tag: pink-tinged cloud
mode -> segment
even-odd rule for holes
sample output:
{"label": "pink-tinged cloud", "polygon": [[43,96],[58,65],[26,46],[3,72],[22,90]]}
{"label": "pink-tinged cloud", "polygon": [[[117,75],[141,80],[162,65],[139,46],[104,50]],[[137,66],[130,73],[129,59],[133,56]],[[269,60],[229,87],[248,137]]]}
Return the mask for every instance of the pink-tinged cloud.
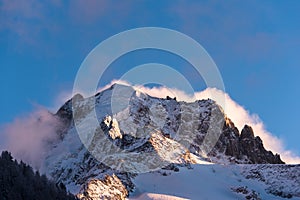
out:
{"label": "pink-tinged cloud", "polygon": [[105,0],[74,0],[69,6],[69,16],[70,18],[74,23],[78,23],[82,25],[88,25],[93,24],[98,21],[106,22],[109,21],[112,23],[115,23],[113,19],[115,17],[119,19],[118,21],[124,19],[119,17],[120,15],[127,16],[127,14],[131,11],[132,3],[128,1],[122,1],[116,2]]}
{"label": "pink-tinged cloud", "polygon": [[42,5],[40,1],[32,0],[3,0],[0,5],[1,12],[3,12],[5,16],[11,15],[10,17],[20,18],[31,19],[42,18],[43,16],[42,11],[41,13],[42,7]]}
{"label": "pink-tinged cloud", "polygon": [[[178,20],[178,25],[186,34],[190,35],[198,41],[204,44],[208,42],[208,41],[213,44],[215,49],[221,49],[220,53],[224,52],[224,48],[226,48],[239,58],[241,54],[245,60],[246,59],[250,61],[263,59],[275,53],[274,49],[278,48],[281,44],[280,36],[276,33],[263,31],[261,28],[256,26],[258,21],[263,20],[269,22],[273,21],[268,15],[273,16],[275,11],[263,4],[258,4],[251,2],[246,2],[245,4],[241,4],[231,1],[227,2],[211,1],[187,3],[183,1],[176,1],[178,2],[171,5],[168,11],[169,13],[174,15]],[[251,14],[255,9],[256,15]]]}
{"label": "pink-tinged cloud", "polygon": [[25,116],[16,118],[12,123],[5,125],[3,129],[2,137],[4,137],[4,143],[2,149],[3,150],[5,149],[11,152],[13,156],[17,159],[22,160],[32,166],[36,169],[40,168],[47,151],[50,147],[52,142],[56,141],[58,139],[57,128],[61,125],[59,121],[50,113],[47,110],[39,108],[39,109]]}
{"label": "pink-tinged cloud", "polygon": [[108,7],[108,1],[99,0],[74,0],[70,5],[69,10],[71,18],[75,21],[78,22],[92,23],[94,22],[107,12],[109,12]]}
{"label": "pink-tinged cloud", "polygon": [[[16,0],[3,0],[0,5],[0,17],[1,15],[0,24],[0,30],[9,30],[18,34],[18,36],[23,37],[30,31],[29,23],[30,24],[34,24],[31,22],[35,21],[37,23],[45,18],[44,15],[43,11],[44,7],[42,3],[40,1],[32,0],[25,1],[25,0],[18,1]],[[35,25],[31,25],[32,29]]]}
{"label": "pink-tinged cloud", "polygon": [[48,3],[36,0],[3,0],[0,4],[0,31],[7,31],[10,33],[7,35],[8,39],[16,43],[17,45],[15,51],[23,45],[28,45],[36,47],[42,47],[39,49],[46,49],[44,42],[42,39],[41,35],[46,32],[51,34],[55,33],[59,29],[57,24],[50,20],[54,20],[50,17],[49,7],[53,8],[59,6],[58,0]]}

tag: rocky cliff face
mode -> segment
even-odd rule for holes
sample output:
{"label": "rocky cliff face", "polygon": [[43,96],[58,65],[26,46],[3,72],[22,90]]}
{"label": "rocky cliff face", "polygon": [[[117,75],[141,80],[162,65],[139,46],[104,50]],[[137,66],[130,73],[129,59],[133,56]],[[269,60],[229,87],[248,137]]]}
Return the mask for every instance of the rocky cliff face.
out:
{"label": "rocky cliff face", "polygon": [[271,151],[267,151],[264,147],[263,142],[258,135],[255,138],[253,131],[251,127],[247,125],[245,125],[243,129],[239,138],[240,146],[239,144],[240,155],[246,155],[250,163],[254,163],[265,164],[267,163],[272,164],[283,164],[285,163],[281,160],[280,155],[276,154],[274,155]]}
{"label": "rocky cliff face", "polygon": [[220,153],[222,153],[228,157],[229,161],[234,163],[253,164],[284,164],[280,157],[280,155],[276,154],[275,155],[270,151],[268,151],[264,148],[263,143],[259,136],[254,136],[253,130],[249,125],[245,125],[240,134],[229,118],[224,125],[223,130],[223,134],[220,136],[219,140],[214,149],[210,154],[212,156],[216,156]]}
{"label": "rocky cliff face", "polygon": [[[66,125],[60,140],[49,153],[45,163],[47,174],[59,182],[63,182],[74,193],[78,193],[81,199],[101,199],[103,194],[115,195],[117,199],[123,199],[134,187],[131,180],[135,173],[158,170],[162,168],[174,170],[176,165],[187,166],[192,163],[197,163],[196,158],[203,157],[203,143],[210,129],[213,113],[218,113],[215,123],[221,123],[221,134],[212,150],[208,152],[206,159],[219,163],[233,163],[256,164],[264,163],[277,164],[283,163],[279,155],[275,155],[264,148],[262,140],[254,135],[252,128],[246,125],[240,133],[231,120],[227,118],[220,107],[212,100],[199,100],[193,103],[179,102],[171,98],[161,99],[152,97],[126,86],[114,85],[112,87],[95,95],[95,99],[91,98],[85,99],[80,95],[73,96],[77,101],[70,100],[63,105],[56,114]],[[91,136],[88,145],[83,145],[78,135],[73,119],[72,101],[76,109],[74,115],[80,119],[80,126],[91,117],[91,112],[95,109],[99,123],[98,128],[93,132],[88,125],[84,130],[85,134]],[[112,111],[112,103],[116,98],[120,105],[116,110]],[[133,92],[129,97],[115,88]],[[119,189],[109,189],[115,187]],[[111,100],[113,95],[115,99]]]}

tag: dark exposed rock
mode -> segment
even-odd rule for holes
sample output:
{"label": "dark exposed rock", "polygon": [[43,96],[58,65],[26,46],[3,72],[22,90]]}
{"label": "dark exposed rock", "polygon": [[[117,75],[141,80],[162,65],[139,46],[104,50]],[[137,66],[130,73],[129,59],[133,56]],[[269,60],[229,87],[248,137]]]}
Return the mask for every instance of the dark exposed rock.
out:
{"label": "dark exposed rock", "polygon": [[267,192],[276,196],[280,196],[280,197],[289,199],[293,197],[293,195],[289,193],[286,193],[281,191],[269,189],[267,189]]}
{"label": "dark exposed rock", "polygon": [[267,164],[265,163],[274,164],[284,164],[280,157],[280,155],[276,154],[274,155],[271,151],[267,151],[263,146],[263,142],[259,136],[254,136],[253,130],[251,126],[245,125],[240,134],[235,126],[231,120],[227,118],[224,124],[223,131],[214,149],[211,153],[212,156],[218,153],[225,153],[226,156],[232,157],[231,162],[249,164]]}
{"label": "dark exposed rock", "polygon": [[246,124],[242,131],[239,140],[241,149],[240,147],[241,154],[246,155],[249,159],[251,163],[255,163],[260,164],[264,163],[275,164],[284,164],[284,163],[280,158],[279,154],[274,155],[271,151],[268,151],[264,148],[263,143],[259,136],[254,137],[254,135],[253,131],[251,127],[247,125]]}
{"label": "dark exposed rock", "polygon": [[176,102],[176,97],[172,98],[170,96],[166,96],[166,100],[175,100]]}
{"label": "dark exposed rock", "polygon": [[248,186],[241,186],[243,187],[231,188],[232,190],[233,191],[237,193],[245,195],[245,199],[250,200],[261,200],[260,196],[259,195],[256,191],[252,190],[250,190],[246,187]]}
{"label": "dark exposed rock", "polygon": [[241,140],[246,139],[253,140],[254,138],[254,133],[252,127],[251,127],[247,125],[245,125],[241,132],[240,138]]}
{"label": "dark exposed rock", "polygon": [[83,96],[81,94],[77,94],[75,95],[62,106],[59,109],[56,114],[59,117],[63,120],[67,121],[66,122],[71,120],[72,118],[73,113],[72,112],[72,103],[74,102],[78,102],[84,100]]}
{"label": "dark exposed rock", "polygon": [[75,95],[61,106],[58,111],[53,115],[58,118],[60,122],[61,122],[59,127],[58,128],[57,132],[59,135],[61,140],[63,139],[65,134],[68,130],[71,124],[72,124],[73,118],[72,103],[77,102],[84,100],[83,96],[81,94],[77,94]]}

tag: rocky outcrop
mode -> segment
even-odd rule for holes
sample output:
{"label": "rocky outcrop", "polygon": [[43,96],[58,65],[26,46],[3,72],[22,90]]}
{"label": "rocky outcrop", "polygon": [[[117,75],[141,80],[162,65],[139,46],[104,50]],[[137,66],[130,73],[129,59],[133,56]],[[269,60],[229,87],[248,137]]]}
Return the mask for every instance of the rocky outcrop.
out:
{"label": "rocky outcrop", "polygon": [[117,176],[113,174],[112,176],[106,175],[104,179],[103,180],[93,179],[89,181],[85,184],[84,185],[82,189],[77,196],[80,200],[94,200],[98,199],[105,200],[109,200],[113,199],[118,200],[125,200],[128,194],[128,192],[126,188]]}
{"label": "rocky outcrop", "polygon": [[116,140],[114,139],[118,138],[122,139],[122,135],[120,131],[118,123],[116,119],[111,117],[112,116],[106,116],[102,121],[100,124],[101,129],[113,140]]}
{"label": "rocky outcrop", "polygon": [[254,136],[253,130],[251,126],[245,125],[240,134],[238,130],[231,121],[232,120],[227,119],[223,129],[223,133],[220,138],[212,153],[212,157],[218,153],[223,153],[227,156],[232,157],[229,158],[230,162],[238,163],[251,164],[284,164],[280,157],[280,155],[276,154],[274,155],[271,151],[267,151],[264,147],[263,142],[259,136]]}
{"label": "rocky outcrop", "polygon": [[57,115],[60,119],[69,124],[70,123],[73,116],[72,107],[72,102],[79,102],[84,100],[84,97],[80,94],[75,94],[71,99],[66,102],[65,103],[63,106],[61,106],[55,115]]}
{"label": "rocky outcrop", "polygon": [[253,190],[248,190],[250,189],[246,187],[248,186],[239,186],[241,187],[231,188],[232,191],[245,196],[245,199],[250,200],[262,200],[258,193]]}
{"label": "rocky outcrop", "polygon": [[239,146],[240,154],[243,155],[247,156],[247,159],[248,157],[250,163],[265,164],[267,163],[272,164],[283,164],[285,163],[281,160],[280,155],[276,154],[274,155],[271,151],[267,151],[263,146],[263,142],[259,136],[254,137],[254,133],[253,130],[250,126],[246,125],[245,125],[243,129],[239,138]]}

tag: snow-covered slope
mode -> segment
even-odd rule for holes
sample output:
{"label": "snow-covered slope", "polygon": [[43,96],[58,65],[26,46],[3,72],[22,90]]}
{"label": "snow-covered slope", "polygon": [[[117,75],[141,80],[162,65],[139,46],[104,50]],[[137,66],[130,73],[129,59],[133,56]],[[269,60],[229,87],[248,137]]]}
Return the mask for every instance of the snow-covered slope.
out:
{"label": "snow-covered slope", "polygon": [[[167,171],[163,177],[160,172],[141,174],[136,177],[133,182],[136,186],[135,192],[131,194],[130,200],[151,198],[149,199],[176,199],[176,198],[201,200],[204,199],[220,199],[224,200],[241,199],[248,199],[281,200],[285,198],[300,199],[300,185],[299,180],[300,170],[300,166],[278,165],[200,165],[192,165],[192,169],[182,168],[177,172],[173,172]],[[266,179],[263,181],[258,179],[262,178]],[[261,174],[260,178],[256,175]],[[284,191],[281,193],[278,191]]]}
{"label": "snow-covered slope", "polygon": [[[220,178],[216,179],[217,173],[212,173],[210,165],[201,165],[207,161],[221,164],[240,163],[248,164],[261,163],[283,163],[278,155],[274,155],[263,147],[263,143],[259,137],[255,137],[251,127],[247,126],[240,133],[231,120],[227,118],[220,106],[210,99],[197,101],[192,103],[179,102],[169,97],[165,99],[155,98],[136,90],[130,86],[118,85],[113,85],[108,89],[103,91],[92,97],[84,98],[79,94],[76,95],[62,106],[56,114],[66,125],[59,134],[61,139],[54,144],[52,149],[48,154],[42,170],[58,182],[63,182],[72,193],[77,194],[82,199],[122,199],[129,194],[142,195],[148,198],[159,195],[155,190],[145,190],[146,194],[141,194],[143,181],[157,182],[153,178],[163,181],[164,175],[172,174],[168,177],[177,177],[182,186],[188,184],[193,172],[197,178],[199,170],[204,178],[198,177],[190,191],[177,188],[169,193],[169,195],[180,195],[190,198],[200,195],[195,188],[196,184],[205,184],[208,179],[212,179],[211,186],[215,186],[222,194],[239,195],[235,190],[240,191],[244,188],[227,188],[212,184],[222,180],[224,184],[232,177],[226,167],[214,166],[220,173]],[[206,142],[205,138],[211,131],[215,136],[219,129],[221,136],[216,138],[215,142]],[[192,164],[201,164],[193,166],[194,169],[190,169]],[[263,182],[269,186],[272,182]],[[279,194],[285,190],[279,188]],[[96,128],[93,123],[96,119]],[[293,195],[297,194],[294,190]]]}

